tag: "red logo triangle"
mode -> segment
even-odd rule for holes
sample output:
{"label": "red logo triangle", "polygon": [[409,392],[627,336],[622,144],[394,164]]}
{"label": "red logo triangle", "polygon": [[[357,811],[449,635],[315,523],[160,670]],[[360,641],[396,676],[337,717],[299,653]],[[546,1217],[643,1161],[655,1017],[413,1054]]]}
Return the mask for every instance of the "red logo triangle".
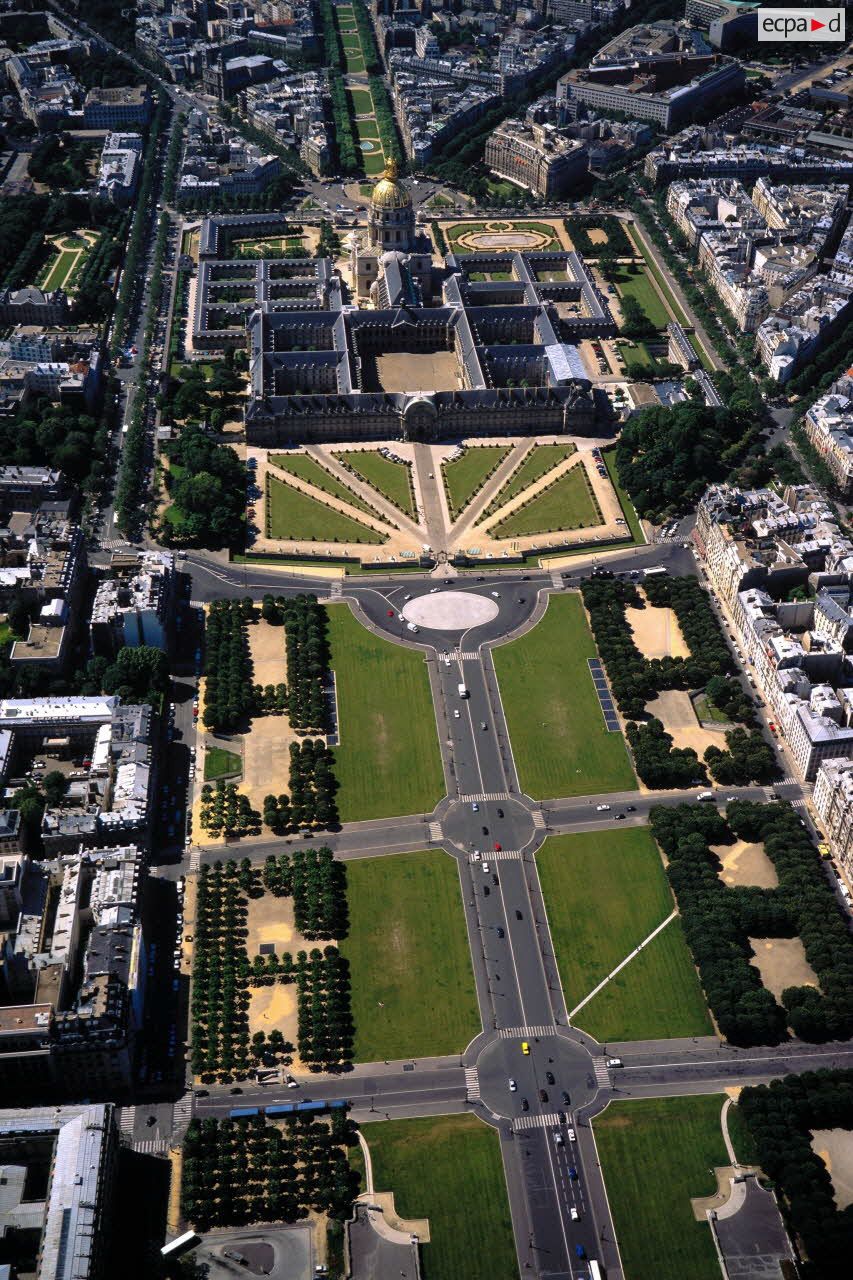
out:
{"label": "red logo triangle", "polygon": [[815,31],[824,27],[826,24],[815,19],[816,18],[811,18],[811,31]]}

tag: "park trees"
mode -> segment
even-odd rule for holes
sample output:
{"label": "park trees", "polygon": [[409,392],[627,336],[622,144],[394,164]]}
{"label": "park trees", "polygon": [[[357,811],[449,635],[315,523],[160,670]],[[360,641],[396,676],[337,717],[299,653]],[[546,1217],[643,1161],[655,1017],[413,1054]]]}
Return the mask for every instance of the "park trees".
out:
{"label": "park trees", "polygon": [[253,712],[255,703],[251,658],[245,629],[247,620],[254,615],[253,605],[236,600],[214,600],[210,605],[206,619],[205,700],[203,722],[209,729],[232,731]]}
{"label": "park trees", "polygon": [[287,601],[282,611],[285,630],[288,679],[288,713],[292,727],[298,730],[310,730],[325,732],[329,727],[328,709],[326,701],[325,684],[329,663],[329,651],[327,635],[328,624],[325,609],[312,594],[298,595]]}

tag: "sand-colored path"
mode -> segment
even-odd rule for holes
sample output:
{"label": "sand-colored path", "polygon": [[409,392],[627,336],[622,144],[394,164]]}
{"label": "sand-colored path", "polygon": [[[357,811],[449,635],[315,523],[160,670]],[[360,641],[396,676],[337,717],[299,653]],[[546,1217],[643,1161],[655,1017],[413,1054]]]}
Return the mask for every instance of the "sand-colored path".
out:
{"label": "sand-colored path", "polygon": [[771,860],[766,853],[762,844],[750,844],[743,841],[738,841],[731,845],[710,845],[713,852],[717,854],[722,865],[721,878],[726,884],[736,886],[751,886],[770,889],[778,887],[778,876]]}
{"label": "sand-colored path", "polygon": [[[264,797],[269,794],[289,793],[290,744],[301,739],[291,728],[288,717],[283,714],[254,716],[250,730],[243,738],[243,780],[240,788],[248,797],[253,808],[262,812]],[[255,682],[263,685],[287,682],[284,628],[261,621],[247,628]]]}
{"label": "sand-colored path", "polygon": [[626,618],[632,630],[634,642],[645,658],[652,659],[670,656],[684,658],[689,657],[690,651],[683,637],[674,611],[667,607],[654,607],[647,603],[644,608],[626,608]]}
{"label": "sand-colored path", "polygon": [[708,746],[713,745],[725,748],[725,735],[702,728],[697,720],[689,694],[681,690],[667,690],[662,692],[653,700],[646,704],[646,710],[650,716],[654,716],[662,722],[666,731],[672,735],[675,747],[682,748],[692,747],[697,753],[701,761]]}
{"label": "sand-colored path", "polygon": [[830,1129],[828,1130],[813,1130],[811,1138],[812,1148],[824,1163],[831,1176],[836,1207],[841,1210],[853,1204],[853,1131],[842,1129]]}
{"label": "sand-colored path", "polygon": [[787,938],[747,938],[755,954],[748,962],[758,969],[763,983],[779,1001],[784,990],[792,986],[806,986],[819,987],[817,976],[807,960],[803,943],[799,937]]}

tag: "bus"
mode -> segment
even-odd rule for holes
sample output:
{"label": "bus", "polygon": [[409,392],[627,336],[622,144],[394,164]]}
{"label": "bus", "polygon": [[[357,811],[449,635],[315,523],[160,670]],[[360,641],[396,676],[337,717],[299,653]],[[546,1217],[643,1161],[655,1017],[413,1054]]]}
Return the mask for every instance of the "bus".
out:
{"label": "bus", "polygon": [[201,1243],[201,1237],[191,1230],[187,1232],[163,1246],[160,1251],[162,1257],[167,1258],[177,1257],[185,1252]]}
{"label": "bus", "polygon": [[597,1261],[593,1260],[589,1260],[589,1280],[602,1280],[602,1272]]}

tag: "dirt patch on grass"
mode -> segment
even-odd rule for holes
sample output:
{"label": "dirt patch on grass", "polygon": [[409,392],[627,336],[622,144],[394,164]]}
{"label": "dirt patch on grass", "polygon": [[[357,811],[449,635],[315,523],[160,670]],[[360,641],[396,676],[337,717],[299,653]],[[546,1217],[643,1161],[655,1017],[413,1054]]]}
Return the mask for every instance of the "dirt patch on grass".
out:
{"label": "dirt patch on grass", "polygon": [[634,642],[645,658],[652,659],[670,656],[686,658],[690,656],[690,651],[684,640],[675,614],[672,609],[663,607],[652,607],[647,603],[645,608],[640,609],[630,607],[626,609],[626,618],[632,630]]}
{"label": "dirt patch on grass", "polygon": [[853,1131],[842,1129],[814,1130],[811,1137],[812,1148],[825,1164],[832,1180],[835,1204],[838,1209],[842,1210],[853,1204]]}
{"label": "dirt patch on grass", "polygon": [[591,243],[603,245],[608,243],[608,236],[602,228],[594,227],[587,230],[588,237]]}
{"label": "dirt patch on grass", "polygon": [[721,878],[727,885],[742,886],[753,886],[763,888],[777,888],[779,882],[775,867],[765,851],[762,843],[750,844],[743,841],[738,841],[732,845],[710,845],[713,852],[717,854],[722,864]]}
{"label": "dirt patch on grass", "polygon": [[248,930],[247,949],[250,959],[257,955],[260,944],[274,943],[277,955],[287,951],[294,953],[309,946],[295,929],[293,902],[291,897],[277,897],[271,894],[265,894],[260,898],[250,899],[247,924]]}
{"label": "dirt patch on grass", "polygon": [[[268,1035],[274,1029],[281,1031],[284,1039],[295,1046],[297,1041],[298,1027],[298,1002],[297,989],[294,983],[283,984],[277,983],[273,985],[251,988],[249,1008],[249,1028],[252,1035],[261,1029]],[[305,1069],[294,1049],[289,1070],[298,1073]]]}
{"label": "dirt patch on grass", "polygon": [[800,937],[788,938],[749,938],[748,942],[755,953],[749,963],[758,968],[763,984],[778,1000],[785,989],[792,986],[806,986],[819,987],[817,976],[806,958],[804,947]]}
{"label": "dirt patch on grass", "polygon": [[646,705],[647,712],[661,721],[666,731],[672,735],[674,746],[680,748],[692,747],[701,760],[707,747],[711,745],[725,747],[724,735],[704,729],[699,724],[688,692],[680,690],[665,690]]}

